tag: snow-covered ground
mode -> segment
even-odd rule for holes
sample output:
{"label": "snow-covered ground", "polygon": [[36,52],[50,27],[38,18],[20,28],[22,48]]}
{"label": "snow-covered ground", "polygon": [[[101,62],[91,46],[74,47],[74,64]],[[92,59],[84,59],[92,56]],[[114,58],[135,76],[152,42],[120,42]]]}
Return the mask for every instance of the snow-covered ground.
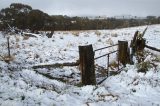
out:
{"label": "snow-covered ground", "polygon": [[[142,32],[147,26],[138,27],[119,29],[114,30],[80,31],[56,31],[51,39],[43,35],[36,38],[34,37],[25,37],[18,35],[10,35],[10,39],[11,55],[13,59],[9,64],[3,61],[3,57],[7,56],[7,42],[6,35],[0,32],[0,87],[0,105],[3,106],[73,106],[71,105],[78,106],[159,106],[160,104],[160,53],[149,50],[150,52],[154,53],[154,55],[150,53],[147,54],[145,61],[148,61],[153,64],[146,73],[137,72],[137,64],[132,65],[128,65],[122,70],[120,74],[108,77],[102,84],[94,86],[90,85],[86,86],[79,86],[80,80],[80,74],[79,67],[61,67],[57,68],[41,69],[33,69],[32,66],[37,65],[44,64],[48,64],[68,62],[76,62],[79,58],[78,50],[78,46],[83,45],[87,45],[92,44],[94,50],[103,47],[112,45],[117,44],[118,40],[126,40],[130,42],[133,37],[134,33],[138,30]],[[152,47],[160,48],[160,25],[153,25],[148,27],[148,29],[144,36],[147,41],[147,45],[154,46]],[[105,57],[95,61],[96,66],[102,67],[106,68],[107,61],[107,57]],[[95,54],[96,57],[115,50],[118,48],[114,47],[100,51]],[[114,62],[116,59],[116,54],[113,54],[110,62]],[[53,77],[51,78],[43,75],[48,75]],[[97,74],[99,70],[95,69]],[[97,75],[97,81],[99,76]]]}

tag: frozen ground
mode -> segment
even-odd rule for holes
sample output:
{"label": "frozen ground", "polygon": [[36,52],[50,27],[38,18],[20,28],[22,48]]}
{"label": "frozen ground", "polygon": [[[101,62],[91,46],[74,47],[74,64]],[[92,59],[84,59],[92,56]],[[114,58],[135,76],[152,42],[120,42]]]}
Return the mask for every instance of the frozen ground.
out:
{"label": "frozen ground", "polygon": [[[147,54],[145,61],[149,61],[155,65],[149,68],[149,70],[145,73],[137,72],[137,64],[133,65],[128,65],[124,68],[120,74],[113,76],[108,77],[102,84],[94,86],[89,85],[79,87],[78,83],[80,82],[80,73],[78,67],[65,67],[45,69],[45,68],[36,70],[32,69],[32,66],[42,64],[48,64],[68,62],[74,62],[79,59],[78,48],[79,45],[85,45],[92,44],[94,49],[94,50],[103,47],[115,44],[117,44],[118,40],[125,40],[130,41],[132,38],[136,30],[143,31],[147,26],[140,26],[142,27],[124,28],[125,29],[109,30],[85,31],[79,31],[61,32],[59,31],[55,32],[52,38],[48,38],[45,36],[38,36],[37,38],[31,37],[29,38],[18,35],[10,35],[11,56],[13,57],[13,61],[9,64],[2,60],[7,54],[7,43],[6,36],[0,32],[0,89],[0,105],[3,106],[69,106],[73,105],[78,106],[159,106],[160,104],[160,53],[151,51],[154,55],[150,53]],[[160,49],[160,25],[153,25],[148,27],[148,29],[144,37],[146,38],[148,46],[149,45]],[[96,66],[106,67],[106,57],[95,61]],[[116,47],[107,49],[100,51],[95,54],[97,56],[103,55],[104,53],[116,50]],[[112,55],[111,62],[112,62],[116,59],[115,54]],[[49,78],[43,75],[51,75],[54,78]],[[98,74],[98,68],[96,71]]]}

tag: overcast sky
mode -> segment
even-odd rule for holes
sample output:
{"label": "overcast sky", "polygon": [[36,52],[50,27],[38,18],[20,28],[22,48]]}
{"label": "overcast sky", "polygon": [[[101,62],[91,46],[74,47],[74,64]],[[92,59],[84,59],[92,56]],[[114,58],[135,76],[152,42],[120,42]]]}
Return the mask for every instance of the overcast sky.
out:
{"label": "overcast sky", "polygon": [[11,3],[21,3],[30,5],[33,9],[39,9],[51,15],[60,15],[79,16],[91,16],[89,15],[99,16],[103,15],[108,16],[130,15],[137,16],[146,16],[151,15],[160,16],[160,0],[0,0],[0,9],[8,7]]}

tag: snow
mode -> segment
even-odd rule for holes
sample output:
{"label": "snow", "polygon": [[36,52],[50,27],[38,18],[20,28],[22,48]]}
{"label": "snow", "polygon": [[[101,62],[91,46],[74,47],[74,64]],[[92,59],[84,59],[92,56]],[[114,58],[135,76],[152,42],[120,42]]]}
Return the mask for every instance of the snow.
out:
{"label": "snow", "polygon": [[[49,64],[69,62],[75,62],[79,59],[78,46],[87,45],[92,44],[94,50],[107,46],[113,45],[118,43],[118,40],[126,40],[130,42],[133,37],[134,33],[138,30],[142,32],[147,26],[142,26],[138,27],[126,28],[121,29],[109,30],[105,30],[73,31],[57,31],[53,34],[52,38],[47,38],[44,33],[40,36],[36,34],[33,34],[38,37],[32,37],[26,38],[20,35],[9,35],[10,37],[11,56],[15,58],[9,64],[4,61],[2,57],[7,56],[7,42],[6,35],[0,32],[0,97],[0,105],[3,106],[69,106],[73,105],[78,106],[134,106],[160,106],[160,59],[160,53],[149,50],[151,53],[146,56],[145,62],[153,62],[156,67],[149,67],[149,69],[146,73],[138,72],[137,63],[133,65],[127,65],[119,74],[110,76],[100,85],[94,85],[80,86],[80,75],[79,67],[67,67],[51,68],[33,69],[32,66],[43,64]],[[150,25],[147,30],[145,36],[148,45],[158,48],[160,48],[160,25]],[[107,57],[105,57],[95,61],[96,66],[102,67],[106,67],[107,61]],[[95,53],[95,58],[111,51],[117,50],[116,46],[109,49],[102,50]],[[116,53],[111,55],[110,63],[114,62],[116,58]],[[98,81],[103,79],[97,75],[96,75]],[[96,74],[102,74],[97,70],[96,68]],[[44,74],[52,77],[50,78],[44,75]],[[115,70],[109,69],[113,71]]]}

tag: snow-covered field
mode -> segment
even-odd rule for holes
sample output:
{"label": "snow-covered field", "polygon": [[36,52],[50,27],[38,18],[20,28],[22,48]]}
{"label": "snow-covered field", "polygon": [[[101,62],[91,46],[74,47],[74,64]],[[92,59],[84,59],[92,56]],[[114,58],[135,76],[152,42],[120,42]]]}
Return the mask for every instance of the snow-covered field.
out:
{"label": "snow-covered field", "polygon": [[[52,38],[48,38],[43,35],[36,37],[25,37],[18,35],[10,35],[10,39],[11,55],[13,59],[9,64],[3,61],[3,57],[7,56],[7,42],[6,35],[0,32],[0,87],[0,105],[3,106],[74,106],[141,106],[160,106],[160,53],[154,51],[148,50],[154,54],[149,53],[147,54],[145,61],[149,61],[154,64],[154,67],[149,67],[149,70],[145,73],[137,72],[137,64],[132,65],[128,65],[122,70],[120,74],[113,76],[108,77],[102,84],[94,86],[90,85],[86,86],[81,86],[77,83],[80,83],[80,74],[79,67],[61,67],[57,68],[41,69],[33,69],[32,66],[37,65],[44,64],[48,64],[68,62],[75,62],[79,59],[78,46],[83,45],[87,45],[92,44],[94,50],[103,47],[112,45],[117,44],[118,40],[126,40],[130,42],[136,30],[143,31],[147,26],[140,26],[142,27],[124,28],[125,29],[109,30],[85,31],[59,31],[55,32]],[[145,37],[147,41],[147,45],[154,46],[152,47],[160,48],[160,25],[153,25],[148,27],[148,29],[144,37]],[[107,62],[107,58],[105,57],[95,61],[96,66],[100,66],[106,68]],[[117,49],[116,47],[112,47],[95,53],[96,57],[112,51]],[[116,59],[115,54],[112,55],[111,62],[112,62]],[[43,75],[48,75],[53,77],[51,78]],[[96,70],[97,75],[99,70],[97,68]],[[98,74],[97,79],[98,81]]]}

